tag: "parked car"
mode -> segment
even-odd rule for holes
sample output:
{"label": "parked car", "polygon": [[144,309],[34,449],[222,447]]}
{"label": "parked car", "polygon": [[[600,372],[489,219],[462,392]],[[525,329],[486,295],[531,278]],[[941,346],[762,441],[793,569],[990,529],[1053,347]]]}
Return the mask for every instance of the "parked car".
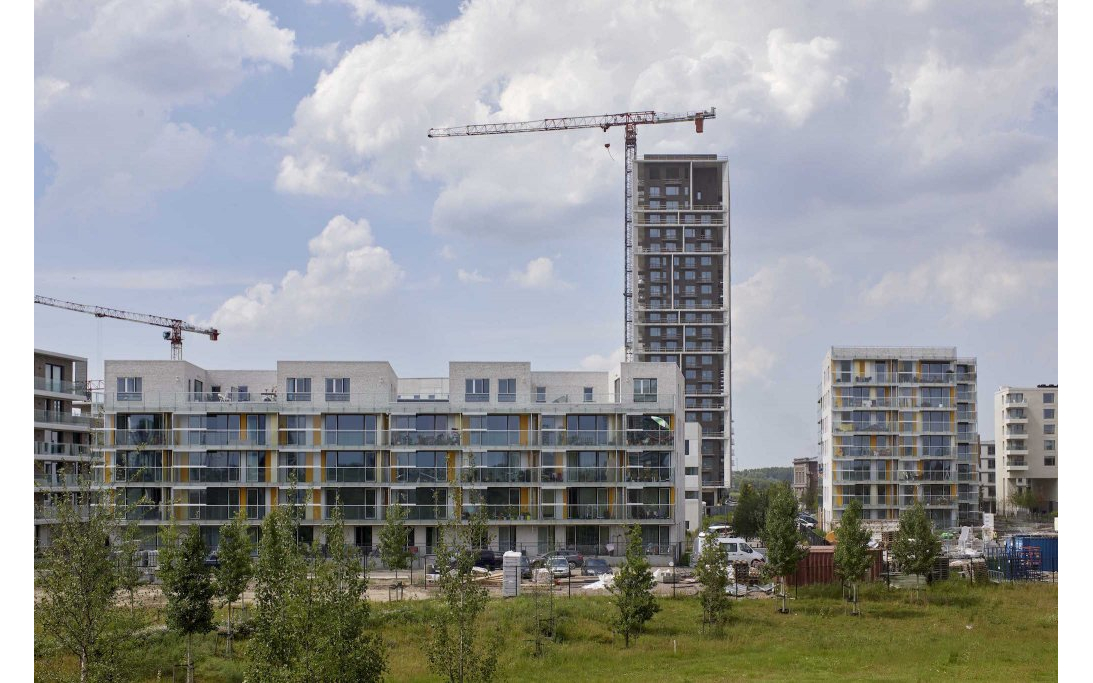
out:
{"label": "parked car", "polygon": [[546,565],[553,577],[560,578],[569,577],[571,574],[571,570],[570,563],[563,557],[556,556],[548,559]]}
{"label": "parked car", "polygon": [[582,569],[582,575],[589,576],[599,576],[605,574],[613,574],[612,569],[604,559],[598,558],[590,558],[585,560]]}
{"label": "parked car", "polygon": [[205,566],[212,567],[219,567],[220,565],[217,552],[211,552],[206,558],[204,562]]}
{"label": "parked car", "polygon": [[532,577],[532,570],[531,563],[525,554],[521,554],[520,563],[520,570],[521,578],[530,580]]}
{"label": "parked car", "polygon": [[499,553],[489,549],[481,549],[475,562],[475,566],[478,566],[493,571],[503,568],[503,553]]}
{"label": "parked car", "polygon": [[[723,546],[730,562],[746,562],[754,566],[765,563],[766,559],[763,555],[752,548],[743,538],[714,536],[711,540],[718,542]],[[700,532],[695,538],[692,556],[692,563],[700,556],[703,545],[709,538],[705,532]]]}
{"label": "parked car", "polygon": [[575,569],[581,567],[585,561],[583,556],[574,549],[561,549],[552,551],[536,557],[531,564],[536,567],[543,566],[547,566],[550,559],[558,557],[564,558],[568,563],[571,568]]}

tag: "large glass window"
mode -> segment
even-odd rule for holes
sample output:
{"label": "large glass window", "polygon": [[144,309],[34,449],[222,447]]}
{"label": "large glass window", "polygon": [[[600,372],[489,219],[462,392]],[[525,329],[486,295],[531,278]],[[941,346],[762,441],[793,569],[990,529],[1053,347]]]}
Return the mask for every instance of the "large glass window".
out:
{"label": "large glass window", "polygon": [[280,417],[280,445],[309,445],[308,432],[308,416],[298,415],[284,415]]}
{"label": "large glass window", "polygon": [[377,416],[373,415],[345,414],[329,414],[325,416],[326,443],[330,445],[375,445],[376,441]]}
{"label": "large glass window", "polygon": [[470,416],[469,421],[469,441],[471,445],[519,445],[521,440],[520,419],[519,415],[487,415],[485,416]]}
{"label": "large glass window", "polygon": [[286,383],[286,401],[311,401],[311,378],[287,378]]}
{"label": "large glass window", "polygon": [[348,401],[350,394],[350,378],[325,378],[325,397],[327,402]]}
{"label": "large glass window", "polygon": [[138,401],[142,400],[142,377],[117,377],[117,390],[116,399],[119,401]]}
{"label": "large glass window", "polygon": [[408,453],[395,453],[395,481],[411,483],[416,482],[443,482],[447,480],[447,456],[446,452],[428,451],[417,451]]}
{"label": "large glass window", "polygon": [[516,396],[516,379],[500,379],[498,382],[498,402],[515,402]]}
{"label": "large glass window", "polygon": [[265,469],[267,465],[267,456],[265,452],[247,452],[246,457],[245,478],[247,482],[261,482],[266,481]]}
{"label": "large glass window", "polygon": [[657,379],[653,378],[638,378],[634,380],[634,402],[657,402]]}
{"label": "large glass window", "polygon": [[372,488],[364,488],[342,487],[342,488],[325,489],[326,518],[330,518],[331,514],[337,505],[341,503],[344,520],[360,520],[377,519],[377,490]]}
{"label": "large glass window", "polygon": [[465,402],[489,402],[490,384],[489,379],[465,379]]}
{"label": "large glass window", "polygon": [[204,453],[189,453],[189,478],[191,482],[208,482],[215,483],[239,481],[241,452],[236,451],[208,451]]}
{"label": "large glass window", "polygon": [[332,451],[326,453],[326,480],[332,482],[376,482],[376,453],[371,451]]}

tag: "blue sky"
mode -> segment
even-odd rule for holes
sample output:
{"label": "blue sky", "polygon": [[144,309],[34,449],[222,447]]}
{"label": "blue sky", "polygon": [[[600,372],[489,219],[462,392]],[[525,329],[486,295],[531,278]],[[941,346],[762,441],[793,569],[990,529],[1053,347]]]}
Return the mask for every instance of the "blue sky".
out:
{"label": "blue sky", "polygon": [[[734,403],[738,467],[776,465],[815,451],[815,401],[821,361],[829,345],[946,345],[980,359],[980,431],[991,433],[990,399],[996,387],[1058,380],[1058,20],[1053,2],[761,3],[615,2],[381,4],[367,0],[250,3],[236,0],[165,3],[46,1],[35,4],[35,291],[43,295],[215,323],[224,333],[217,343],[191,335],[184,357],[207,368],[270,368],[279,359],[388,359],[402,376],[442,375],[449,360],[520,359],[547,370],[605,366],[621,347],[621,132],[590,131],[429,141],[428,127],[643,109],[670,111],[718,107],[701,137],[687,125],[644,127],[638,152],[716,152],[731,160]],[[36,307],[34,345],[91,357],[95,376],[104,358],[167,358],[168,346],[153,328]]]}

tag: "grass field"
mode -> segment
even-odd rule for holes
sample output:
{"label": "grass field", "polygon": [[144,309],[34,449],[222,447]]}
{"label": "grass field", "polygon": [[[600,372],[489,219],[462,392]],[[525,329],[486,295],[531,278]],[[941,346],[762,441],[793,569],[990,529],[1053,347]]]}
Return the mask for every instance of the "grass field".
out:
{"label": "grass field", "polygon": [[[928,591],[929,605],[908,604],[905,591],[886,591],[882,584],[865,587],[861,594],[863,617],[851,617],[835,586],[800,590],[800,599],[790,602],[792,615],[778,614],[776,600],[742,600],[733,605],[733,620],[722,637],[699,634],[699,603],[694,597],[661,600],[662,609],[628,650],[611,632],[608,622],[613,610],[608,597],[555,598],[558,641],[546,643],[543,656],[534,656],[532,599],[492,600],[484,624],[500,635],[500,681],[514,680],[615,681],[832,680],[1022,680],[1057,680],[1057,585],[970,585],[955,581],[937,584]],[[438,681],[428,670],[422,649],[433,600],[374,604],[375,624],[389,645],[389,677],[390,681]],[[170,681],[169,664],[183,659],[184,646],[174,635],[151,636],[141,649],[141,673],[151,682],[159,669]],[[211,683],[241,681],[245,662],[212,655],[215,638],[210,635],[200,640],[196,680]],[[37,658],[36,672],[73,667],[74,661]]]}

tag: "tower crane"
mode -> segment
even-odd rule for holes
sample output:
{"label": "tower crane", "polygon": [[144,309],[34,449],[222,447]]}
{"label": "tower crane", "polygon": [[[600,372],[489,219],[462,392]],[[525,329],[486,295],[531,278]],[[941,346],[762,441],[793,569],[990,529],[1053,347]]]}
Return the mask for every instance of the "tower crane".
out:
{"label": "tower crane", "polygon": [[632,275],[633,271],[633,169],[636,158],[637,126],[642,125],[694,121],[696,133],[703,133],[703,120],[715,118],[716,110],[712,107],[708,110],[675,114],[650,111],[629,112],[589,116],[562,117],[531,121],[478,124],[445,128],[431,128],[428,132],[428,138],[454,137],[594,128],[601,128],[605,133],[613,126],[625,127],[624,238],[624,321],[624,345],[626,361],[632,361],[634,344]]}
{"label": "tower crane", "polygon": [[35,295],[34,300],[35,304],[40,304],[93,315],[99,318],[110,318],[130,321],[168,328],[163,334],[163,338],[170,341],[171,347],[171,360],[182,360],[182,331],[193,332],[206,335],[214,342],[218,339],[219,333],[217,329],[197,326],[181,320],[153,315],[129,312],[116,309],[81,304]]}

